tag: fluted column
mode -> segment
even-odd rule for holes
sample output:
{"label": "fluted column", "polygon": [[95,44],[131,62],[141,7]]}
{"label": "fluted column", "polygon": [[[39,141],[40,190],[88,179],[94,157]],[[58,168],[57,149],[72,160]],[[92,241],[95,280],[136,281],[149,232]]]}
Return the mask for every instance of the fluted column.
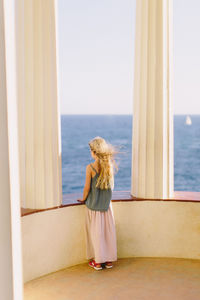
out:
{"label": "fluted column", "polygon": [[134,90],[133,132],[132,149],[132,182],[131,195],[141,198],[157,198],[161,199],[173,196],[173,123],[172,100],[172,5],[171,0],[137,0],[136,9],[135,59]]}
{"label": "fluted column", "polygon": [[7,300],[23,300],[23,283],[21,245],[21,229],[20,206],[19,168],[18,135],[17,105],[16,90],[16,60],[15,53],[16,49],[15,40],[15,0],[0,0],[0,298]]}
{"label": "fluted column", "polygon": [[20,157],[21,193],[21,205],[25,208],[45,208],[59,206],[62,200],[61,159],[60,120],[60,116],[58,99],[57,76],[57,59],[56,26],[55,4],[53,0],[20,0],[16,2],[17,18],[17,37],[18,47],[17,51],[18,65],[19,127]]}

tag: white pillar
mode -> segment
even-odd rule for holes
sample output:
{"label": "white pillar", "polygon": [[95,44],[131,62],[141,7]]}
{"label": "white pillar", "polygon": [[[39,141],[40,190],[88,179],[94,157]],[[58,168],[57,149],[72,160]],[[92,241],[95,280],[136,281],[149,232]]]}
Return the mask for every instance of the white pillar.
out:
{"label": "white pillar", "polygon": [[168,198],[173,196],[173,171],[174,167],[173,160],[173,122],[171,84],[172,74],[172,5],[171,0],[137,0],[136,11],[135,59],[134,94],[133,128],[132,153],[132,183],[131,194],[136,197],[141,198],[157,198],[161,199]]}
{"label": "white pillar", "polygon": [[57,82],[56,35],[56,26],[55,5],[54,0],[20,0],[16,2],[17,16],[17,35],[18,47],[17,51],[18,61],[18,87],[19,109],[19,132],[20,148],[21,202],[21,206],[25,208],[45,208],[59,206],[62,202],[61,156],[60,125],[60,115],[58,99]]}
{"label": "white pillar", "polygon": [[0,298],[7,300],[23,300],[23,289],[21,243],[20,200],[19,173],[18,131],[17,109],[16,86],[16,63],[15,56],[16,52],[15,41],[15,35],[14,31],[15,27],[15,0],[0,0]]}

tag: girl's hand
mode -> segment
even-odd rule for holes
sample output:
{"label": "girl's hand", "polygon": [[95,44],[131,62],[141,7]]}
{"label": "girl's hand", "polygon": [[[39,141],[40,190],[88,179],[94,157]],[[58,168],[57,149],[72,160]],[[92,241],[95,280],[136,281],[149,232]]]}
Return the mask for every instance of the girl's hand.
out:
{"label": "girl's hand", "polygon": [[84,203],[86,201],[82,199],[77,199],[78,202],[80,202]]}

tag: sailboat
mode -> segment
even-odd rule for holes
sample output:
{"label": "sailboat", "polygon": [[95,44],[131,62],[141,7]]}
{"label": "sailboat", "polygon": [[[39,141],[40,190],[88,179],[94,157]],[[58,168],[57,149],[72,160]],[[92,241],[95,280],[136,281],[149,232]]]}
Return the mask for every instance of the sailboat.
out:
{"label": "sailboat", "polygon": [[191,117],[188,115],[186,118],[185,124],[187,125],[191,125],[192,123]]}

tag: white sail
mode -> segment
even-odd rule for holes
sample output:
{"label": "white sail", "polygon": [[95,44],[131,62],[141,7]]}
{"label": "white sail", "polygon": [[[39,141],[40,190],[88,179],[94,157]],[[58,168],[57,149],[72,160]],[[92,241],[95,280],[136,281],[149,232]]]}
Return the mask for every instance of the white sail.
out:
{"label": "white sail", "polygon": [[192,123],[192,121],[189,115],[188,117],[187,115],[185,124],[187,125],[191,125]]}

